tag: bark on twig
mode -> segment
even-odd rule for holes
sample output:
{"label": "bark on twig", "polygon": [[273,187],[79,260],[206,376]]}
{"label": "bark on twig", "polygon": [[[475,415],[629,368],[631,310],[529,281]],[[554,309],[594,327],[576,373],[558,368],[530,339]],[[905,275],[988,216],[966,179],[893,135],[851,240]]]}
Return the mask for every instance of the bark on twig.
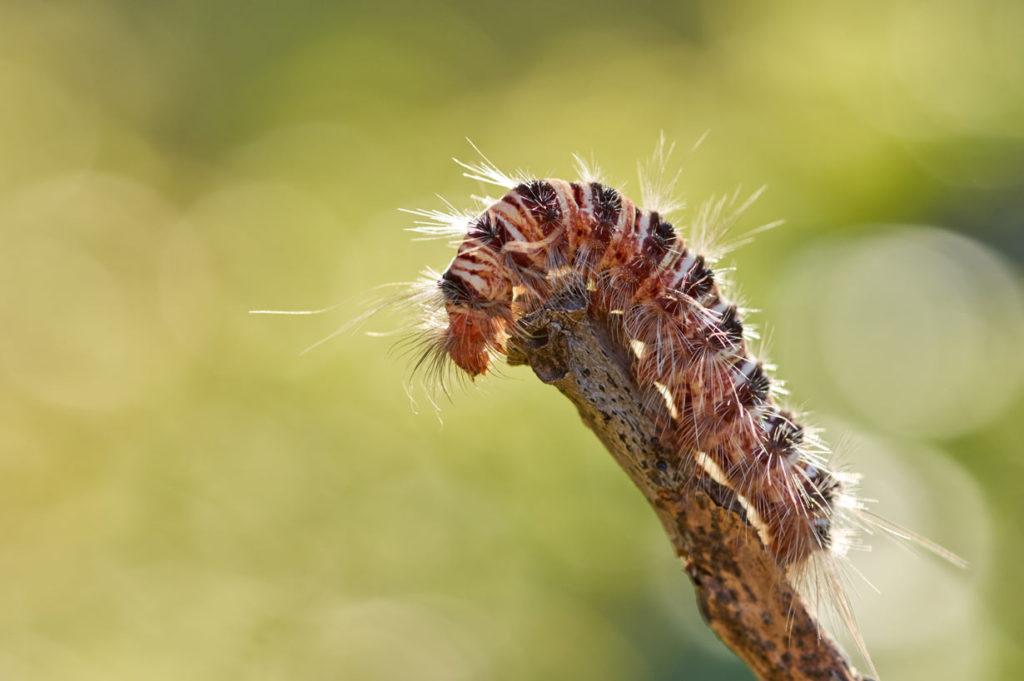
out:
{"label": "bark on twig", "polygon": [[519,322],[522,332],[508,344],[508,363],[529,365],[543,382],[555,386],[575,404],[583,421],[596,435],[653,507],[695,588],[701,614],[713,631],[764,681],[865,681],[852,667],[833,640],[824,632],[751,526],[735,494],[706,475],[694,476],[693,456],[667,450],[658,440],[655,422],[640,408],[640,394],[632,378],[625,350],[613,341],[608,321],[590,317],[585,294],[564,295]]}

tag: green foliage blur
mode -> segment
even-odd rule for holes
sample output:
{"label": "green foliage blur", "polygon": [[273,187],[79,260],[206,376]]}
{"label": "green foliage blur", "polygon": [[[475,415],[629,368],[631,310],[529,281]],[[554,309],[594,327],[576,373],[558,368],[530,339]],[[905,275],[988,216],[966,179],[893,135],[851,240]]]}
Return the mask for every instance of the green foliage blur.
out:
{"label": "green foliage blur", "polygon": [[[880,513],[962,553],[972,565],[962,572],[872,535],[852,562],[881,593],[850,571],[859,621],[883,679],[1020,679],[1024,674],[1022,379],[1024,372],[1024,5],[1016,0],[832,3],[656,2],[357,2],[4,0],[0,16],[0,680],[228,680],[751,679],[750,673],[702,626],[687,582],[649,509],[562,398],[519,368],[456,391],[435,410],[421,390],[403,390],[408,364],[387,339],[346,332],[302,354],[390,291],[376,287],[445,266],[453,250],[439,241],[414,242],[403,208],[467,207],[482,189],[449,160],[477,160],[467,136],[502,168],[553,177],[572,174],[571,153],[595,156],[611,183],[637,194],[636,163],[649,155],[661,131],[673,141],[688,208],[674,218],[683,227],[708,197],[769,187],[730,235],[784,218],[785,222],[724,259],[797,406],[811,411]],[[252,317],[247,310],[333,307],[310,317]],[[383,313],[362,329],[388,332],[404,321]]]}

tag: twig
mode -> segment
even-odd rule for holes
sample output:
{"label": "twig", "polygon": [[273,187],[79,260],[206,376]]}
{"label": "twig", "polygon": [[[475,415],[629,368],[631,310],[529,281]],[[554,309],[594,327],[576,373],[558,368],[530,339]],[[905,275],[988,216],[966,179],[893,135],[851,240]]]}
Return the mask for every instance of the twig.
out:
{"label": "twig", "polygon": [[589,314],[586,294],[565,294],[520,321],[519,334],[508,343],[508,360],[511,365],[529,365],[543,382],[556,387],[576,405],[583,421],[596,435],[653,507],[695,587],[700,613],[711,628],[763,681],[868,681],[855,672],[837,645],[821,627],[786,577],[784,570],[763,545],[733,491],[705,475],[695,475],[694,457],[669,450],[659,442],[655,422],[641,407],[640,394],[632,378],[624,348],[612,339],[614,320],[595,319]]}

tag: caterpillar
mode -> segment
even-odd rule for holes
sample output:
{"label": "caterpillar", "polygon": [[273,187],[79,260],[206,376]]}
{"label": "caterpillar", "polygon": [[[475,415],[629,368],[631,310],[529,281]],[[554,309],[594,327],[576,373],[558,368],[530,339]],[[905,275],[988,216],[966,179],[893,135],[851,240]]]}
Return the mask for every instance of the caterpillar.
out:
{"label": "caterpillar", "polygon": [[[579,160],[579,180],[507,176],[481,154],[481,163],[461,163],[467,177],[504,189],[501,198],[480,198],[481,211],[408,211],[423,218],[416,229],[432,236],[454,237],[457,252],[442,273],[428,272],[415,304],[423,313],[418,338],[424,345],[415,365],[443,376],[449,369],[471,379],[491,372],[517,330],[517,321],[563,291],[584,291],[596,316],[615,320],[616,339],[629,353],[633,378],[668,444],[682,454],[695,453],[697,469],[713,475],[742,499],[765,545],[796,582],[827,592],[811,594],[816,601],[829,600],[874,672],[841,583],[838,562],[858,543],[857,530],[880,528],[893,537],[915,543],[958,565],[964,561],[941,547],[873,514],[856,494],[857,475],[835,469],[819,432],[782,404],[785,392],[772,376],[773,367],[753,354],[750,342],[756,337],[744,319],[744,309],[729,298],[714,259],[699,243],[734,220],[750,201],[727,214],[725,200],[706,204],[687,234],[666,218],[674,203],[666,198],[661,177],[642,174],[641,204],[602,181]],[[663,162],[667,155],[662,145],[656,154]]]}
{"label": "caterpillar", "polygon": [[[620,344],[641,397],[641,405],[659,429],[659,441],[690,462],[696,475],[709,475],[736,493],[761,541],[818,613],[838,616],[876,679],[878,675],[855,621],[842,579],[843,562],[850,550],[861,546],[858,533],[879,531],[898,541],[921,547],[962,568],[967,563],[944,548],[873,513],[856,489],[860,476],[834,467],[830,449],[805,417],[783,405],[786,392],[773,376],[774,368],[751,350],[757,335],[745,319],[747,310],[731,299],[711,247],[758,195],[741,202],[736,197],[706,202],[685,230],[667,219],[681,204],[668,194],[676,178],[666,181],[663,172],[673,148],[662,141],[646,171],[641,169],[641,203],[600,180],[599,172],[576,157],[579,179],[534,178],[503,173],[482,154],[480,163],[459,163],[468,178],[503,189],[501,198],[476,197],[481,209],[464,213],[447,204],[445,210],[406,210],[419,218],[413,231],[452,240],[456,255],[442,272],[430,270],[404,294],[388,299],[306,349],[310,350],[397,303],[414,318],[406,338],[417,352],[412,372],[426,372],[443,391],[452,377],[474,379],[492,371],[519,330],[518,321],[565,292],[585,295],[591,315],[608,321],[615,342]],[[254,310],[257,314],[318,314],[332,309],[306,311]]]}
{"label": "caterpillar", "polygon": [[[664,428],[666,438],[681,450],[702,452],[721,472],[730,487],[745,499],[764,523],[770,550],[786,565],[803,562],[814,553],[839,547],[832,521],[836,509],[857,504],[844,490],[844,481],[826,467],[824,445],[789,412],[778,406],[766,367],[749,353],[741,311],[722,292],[708,258],[692,249],[660,212],[639,207],[627,196],[600,182],[530,179],[512,184],[503,196],[469,221],[455,257],[436,281],[447,321],[426,354],[447,358],[470,377],[486,374],[501,353],[517,319],[529,313],[558,291],[569,287],[588,291],[596,315],[621,315],[620,335],[645,350],[634,354],[632,370],[638,386],[655,402],[665,399],[674,418]],[[511,184],[489,167],[476,169],[480,176]]]}

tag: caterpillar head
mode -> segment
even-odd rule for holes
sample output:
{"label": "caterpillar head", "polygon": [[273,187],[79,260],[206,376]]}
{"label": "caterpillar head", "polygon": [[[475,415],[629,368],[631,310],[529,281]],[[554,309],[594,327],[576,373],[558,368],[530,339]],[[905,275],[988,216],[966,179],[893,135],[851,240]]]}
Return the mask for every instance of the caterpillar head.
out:
{"label": "caterpillar head", "polygon": [[[511,322],[509,286],[479,275],[467,276],[456,270],[454,264],[443,274],[438,284],[444,300],[444,306],[447,317],[447,325],[442,334],[441,343],[443,351],[453,363],[472,377],[486,373],[491,366],[494,353],[504,353],[504,339]],[[482,294],[494,293],[507,294],[489,298]]]}

